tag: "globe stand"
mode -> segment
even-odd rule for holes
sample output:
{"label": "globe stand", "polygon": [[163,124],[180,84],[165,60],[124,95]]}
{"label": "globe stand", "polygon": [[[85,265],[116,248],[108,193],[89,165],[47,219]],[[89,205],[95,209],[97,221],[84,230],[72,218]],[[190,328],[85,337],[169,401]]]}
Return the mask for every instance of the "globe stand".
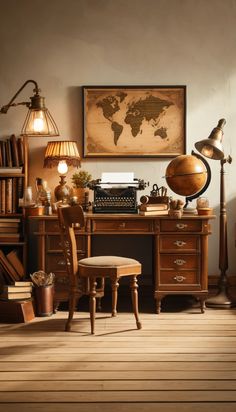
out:
{"label": "globe stand", "polygon": [[225,173],[224,168],[225,163],[232,163],[232,159],[229,155],[227,158],[221,159],[220,182],[220,229],[219,252],[219,260],[220,278],[218,284],[218,291],[216,295],[206,300],[206,306],[213,308],[223,308],[227,309],[236,306],[236,302],[230,299],[228,295],[227,277],[226,273],[228,268],[228,259],[227,236],[227,218],[226,211],[225,188],[225,184],[224,177]]}
{"label": "globe stand", "polygon": [[[195,156],[201,160],[204,164],[206,168],[207,172],[207,179],[205,184],[200,191],[190,196],[187,196],[185,202],[186,202],[184,206],[184,213],[189,213],[196,214],[197,212],[196,208],[190,208],[188,208],[188,203],[197,198],[201,196],[207,189],[210,183],[211,179],[211,171],[210,167],[208,163],[204,157],[192,151],[191,154],[191,155]],[[192,209],[192,212],[190,212],[191,209]]]}

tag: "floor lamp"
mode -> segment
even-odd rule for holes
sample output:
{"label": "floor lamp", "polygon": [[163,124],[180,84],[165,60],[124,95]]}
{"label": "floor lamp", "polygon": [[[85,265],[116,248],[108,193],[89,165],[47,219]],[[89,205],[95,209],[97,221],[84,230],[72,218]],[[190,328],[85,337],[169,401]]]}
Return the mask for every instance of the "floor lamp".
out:
{"label": "floor lamp", "polygon": [[195,144],[196,149],[204,156],[215,160],[220,160],[220,214],[219,237],[220,235],[219,244],[219,260],[220,278],[218,284],[218,290],[217,295],[206,300],[206,306],[214,308],[229,308],[235,306],[235,302],[232,301],[228,295],[227,290],[227,277],[226,272],[228,268],[228,258],[227,235],[227,218],[226,209],[225,186],[225,182],[224,178],[225,172],[224,167],[226,163],[230,164],[232,160],[231,156],[225,157],[225,156],[222,144],[223,132],[223,128],[226,123],[225,119],[220,119],[217,126],[212,131],[210,135],[207,139],[200,141]]}

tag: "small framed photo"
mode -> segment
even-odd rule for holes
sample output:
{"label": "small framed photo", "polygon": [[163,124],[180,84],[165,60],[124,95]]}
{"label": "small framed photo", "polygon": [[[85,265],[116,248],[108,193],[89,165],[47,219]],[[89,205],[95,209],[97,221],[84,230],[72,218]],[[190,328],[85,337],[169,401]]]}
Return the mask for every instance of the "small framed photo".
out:
{"label": "small framed photo", "polygon": [[96,158],[103,157],[166,157],[171,158],[185,153],[186,149],[186,86],[83,86],[83,153],[84,157]]}

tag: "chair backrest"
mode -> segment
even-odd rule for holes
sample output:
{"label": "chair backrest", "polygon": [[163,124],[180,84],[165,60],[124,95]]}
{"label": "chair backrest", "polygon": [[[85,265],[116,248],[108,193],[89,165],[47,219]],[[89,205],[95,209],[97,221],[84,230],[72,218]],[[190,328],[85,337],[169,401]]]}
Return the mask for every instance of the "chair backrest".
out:
{"label": "chair backrest", "polygon": [[75,228],[80,229],[85,226],[85,222],[84,215],[82,207],[78,205],[74,206],[62,207],[58,208],[58,215],[59,223],[61,234],[61,241],[65,258],[66,260],[67,271],[70,277],[70,281],[75,285],[78,283],[76,278],[78,270],[77,247],[75,232]]}

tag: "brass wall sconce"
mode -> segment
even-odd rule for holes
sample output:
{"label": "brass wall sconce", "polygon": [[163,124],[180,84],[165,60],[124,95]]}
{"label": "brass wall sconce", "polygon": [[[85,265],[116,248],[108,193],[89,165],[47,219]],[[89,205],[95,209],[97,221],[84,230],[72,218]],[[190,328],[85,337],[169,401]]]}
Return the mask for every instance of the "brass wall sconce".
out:
{"label": "brass wall sconce", "polygon": [[[59,136],[59,132],[56,124],[48,110],[45,105],[45,98],[40,95],[41,90],[40,90],[36,81],[32,80],[27,80],[20,88],[17,92],[12,98],[9,103],[1,107],[0,113],[5,114],[7,113],[10,107],[21,105],[25,105],[29,109],[21,131],[21,135],[30,136]],[[17,97],[21,92],[29,83],[33,83],[34,87],[34,96],[30,97],[30,101],[25,102],[13,103]]]}
{"label": "brass wall sconce", "polygon": [[218,284],[218,290],[217,295],[207,299],[206,306],[214,308],[227,308],[235,306],[235,302],[232,301],[228,295],[227,289],[227,277],[226,272],[228,268],[228,258],[227,235],[227,220],[226,207],[225,186],[224,177],[225,173],[224,168],[224,164],[233,162],[231,156],[225,157],[224,150],[222,145],[223,133],[223,128],[226,123],[225,119],[220,119],[217,126],[212,131],[208,138],[198,142],[195,145],[196,149],[204,156],[215,160],[220,160],[221,169],[220,170],[220,224],[219,228],[220,232],[219,247],[219,260],[220,278]]}
{"label": "brass wall sconce", "polygon": [[50,141],[47,145],[45,153],[44,162],[44,167],[51,168],[57,166],[60,177],[59,185],[55,188],[54,192],[56,200],[65,203],[67,202],[70,196],[71,191],[70,187],[66,185],[66,175],[68,170],[68,166],[80,167],[80,157],[76,141]]}

